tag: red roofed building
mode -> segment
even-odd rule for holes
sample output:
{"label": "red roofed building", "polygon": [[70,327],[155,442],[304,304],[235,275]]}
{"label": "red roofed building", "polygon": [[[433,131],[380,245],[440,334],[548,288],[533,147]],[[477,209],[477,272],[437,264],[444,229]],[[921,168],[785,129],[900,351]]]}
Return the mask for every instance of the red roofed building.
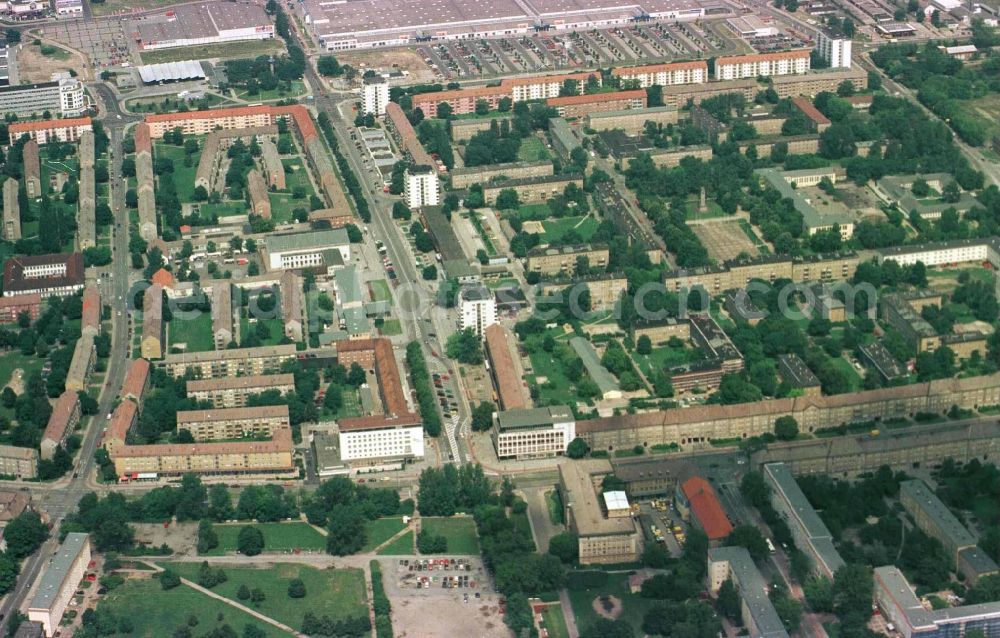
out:
{"label": "red roofed building", "polygon": [[624,91],[567,96],[551,98],[546,101],[547,106],[556,108],[562,117],[583,117],[592,113],[645,108],[647,104],[647,94],[645,90],[638,89]]}
{"label": "red roofed building", "polygon": [[727,537],[732,531],[733,527],[718,498],[713,488],[705,479],[695,476],[681,484],[677,494],[677,508],[685,519],[695,524],[705,532],[710,541],[719,541]]}
{"label": "red roofed building", "polygon": [[101,327],[101,316],[102,306],[100,293],[96,285],[90,283],[85,286],[82,301],[82,310],[81,331],[96,336],[100,333]]}
{"label": "red roofed building", "polygon": [[831,121],[821,112],[817,109],[811,100],[805,97],[800,96],[792,99],[793,104],[809,119],[813,127],[817,133],[821,133],[831,126]]}
{"label": "red roofed building", "polygon": [[132,361],[123,383],[121,391],[121,397],[125,398],[129,398],[141,404],[143,395],[149,385],[150,371],[150,364],[148,360],[140,358]]}
{"label": "red roofed building", "polygon": [[8,128],[10,144],[16,143],[23,135],[27,135],[41,146],[52,140],[57,140],[61,142],[73,142],[79,140],[81,132],[93,130],[91,117],[78,118],[11,123]]}

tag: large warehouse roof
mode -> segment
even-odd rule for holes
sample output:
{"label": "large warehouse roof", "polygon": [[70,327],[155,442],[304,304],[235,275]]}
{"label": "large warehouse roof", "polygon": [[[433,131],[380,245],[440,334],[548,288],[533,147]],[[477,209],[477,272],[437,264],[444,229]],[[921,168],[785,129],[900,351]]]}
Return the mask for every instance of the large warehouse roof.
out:
{"label": "large warehouse roof", "polygon": [[160,82],[199,79],[204,79],[206,75],[199,61],[192,60],[148,65],[137,67],[143,83],[150,84]]}

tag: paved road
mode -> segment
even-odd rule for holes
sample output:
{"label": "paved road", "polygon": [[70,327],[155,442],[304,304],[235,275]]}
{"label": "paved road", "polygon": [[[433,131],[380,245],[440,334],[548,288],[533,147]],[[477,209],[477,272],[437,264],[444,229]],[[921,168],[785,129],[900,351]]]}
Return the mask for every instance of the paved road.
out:
{"label": "paved road", "polygon": [[[128,285],[129,269],[128,248],[128,212],[124,204],[124,189],[119,173],[120,163],[123,153],[121,145],[124,127],[138,118],[122,114],[112,91],[103,84],[91,85],[105,105],[103,122],[111,140],[109,149],[115,159],[109,165],[110,177],[111,203],[116,225],[112,243],[114,257],[107,278],[101,278],[102,300],[112,307],[112,347],[105,384],[100,390],[98,416],[92,420],[81,447],[72,477],[50,486],[35,497],[36,505],[48,513],[55,531],[67,513],[73,511],[81,497],[89,491],[88,480],[95,467],[94,455],[104,423],[103,416],[110,412],[121,387],[126,371],[124,363],[128,358],[128,323],[123,302]],[[26,560],[15,589],[6,597],[0,607],[3,619],[0,623],[0,632],[4,632],[12,610],[20,608],[33,582],[57,547],[56,534],[37,553]]]}

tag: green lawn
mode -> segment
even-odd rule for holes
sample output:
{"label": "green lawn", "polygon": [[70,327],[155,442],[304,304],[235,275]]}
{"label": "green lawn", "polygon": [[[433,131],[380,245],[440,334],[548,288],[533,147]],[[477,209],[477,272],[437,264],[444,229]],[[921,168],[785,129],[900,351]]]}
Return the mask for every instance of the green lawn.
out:
{"label": "green lawn", "polygon": [[[310,208],[309,201],[309,196],[316,193],[310,181],[306,170],[300,158],[282,159],[285,168],[286,180],[286,190],[270,193],[272,212],[272,218],[277,222],[292,220],[293,212],[296,208],[304,208],[307,212]],[[292,196],[296,188],[304,189],[305,197],[298,199]]]}
{"label": "green lawn", "polygon": [[[252,525],[262,530],[265,540],[265,552],[275,553],[280,552],[289,552],[296,549],[320,551],[326,548],[326,538],[311,526],[303,522],[291,522],[289,523],[258,523]],[[235,552],[237,547],[237,537],[244,524],[225,524],[213,526],[220,542],[218,546],[206,555],[223,555],[229,552]]]}
{"label": "green lawn", "polygon": [[25,356],[18,350],[13,350],[3,354],[0,358],[0,388],[4,387],[10,382],[14,370],[19,368],[23,370],[23,378],[25,378],[33,372],[41,370],[44,360],[34,356]]}
{"label": "green lawn", "polygon": [[590,589],[579,590],[569,589],[569,595],[574,616],[581,633],[597,621],[599,617],[593,606],[594,599],[606,595],[615,597],[622,601],[623,611],[621,617],[627,619],[633,627],[633,635],[642,636],[640,625],[645,614],[650,608],[658,604],[657,600],[644,598],[637,594],[630,594],[628,586],[628,575],[624,573],[614,573],[608,575],[608,580],[604,585]]}
{"label": "green lawn", "polygon": [[225,216],[247,215],[249,212],[249,208],[245,201],[229,201],[221,202],[217,204],[205,203],[200,204],[199,209],[199,216],[205,219],[227,217]]}
{"label": "green lawn", "polygon": [[[260,613],[292,627],[299,628],[306,613],[311,612],[318,616],[326,615],[335,618],[357,617],[367,614],[366,592],[363,572],[359,569],[320,570],[306,565],[278,563],[272,567],[258,569],[250,567],[222,566],[228,578],[226,582],[213,588],[212,592],[251,607],[250,601],[240,601],[236,593],[244,584],[248,589],[261,588],[266,599],[255,608]],[[184,578],[197,582],[199,563],[170,563],[163,566],[168,566]],[[288,583],[297,577],[305,583],[306,597],[297,599],[287,596]]]}
{"label": "green lawn", "polygon": [[547,630],[549,638],[570,638],[570,634],[562,611],[561,605],[556,604],[546,606],[542,614],[542,619],[541,626]]}
{"label": "green lawn", "polygon": [[699,355],[698,351],[687,347],[673,348],[665,346],[653,349],[649,355],[641,355],[633,351],[631,354],[634,362],[644,375],[650,375],[655,370],[677,367],[698,359]]}
{"label": "green lawn", "polygon": [[403,330],[400,321],[396,319],[388,319],[384,321],[380,330],[383,336],[393,336],[402,334]]}
{"label": "green lawn", "polygon": [[856,391],[860,389],[862,385],[862,380],[860,376],[851,364],[847,360],[842,357],[831,358],[831,362],[838,368],[844,372],[845,376],[849,379],[851,386],[851,392]]}
{"label": "green lawn", "polygon": [[474,520],[470,517],[455,517],[443,518],[423,517],[421,521],[422,529],[427,529],[431,534],[444,536],[447,540],[447,554],[461,554],[476,555],[480,553]]}
{"label": "green lawn", "polygon": [[108,593],[99,603],[100,608],[110,610],[116,618],[131,618],[136,629],[129,635],[139,638],[163,638],[172,635],[179,627],[186,626],[190,617],[198,619],[197,633],[203,635],[226,623],[241,636],[246,625],[252,625],[262,630],[267,638],[287,638],[286,633],[220,601],[214,599],[183,585],[164,592],[156,579],[129,581]]}
{"label": "green lawn", "polygon": [[212,326],[212,318],[210,313],[199,313],[195,316],[190,318],[184,318],[174,315],[168,325],[168,342],[170,348],[184,344],[184,352],[204,352],[214,350],[214,342]]}
{"label": "green lawn", "polygon": [[390,287],[386,280],[383,279],[368,281],[370,288],[373,301],[390,301],[392,298]]}
{"label": "green lawn", "polygon": [[[185,153],[183,147],[162,143],[156,143],[154,147],[154,154],[156,158],[166,158],[173,161],[173,180],[179,200],[183,203],[194,202],[194,182],[197,170],[198,155],[192,156],[191,166],[185,166]],[[203,145],[203,138],[199,137],[199,143]]]}
{"label": "green lawn", "polygon": [[[268,326],[268,339],[261,339],[261,346],[279,345],[285,336],[284,331],[284,325],[281,319],[275,318],[273,319],[262,319],[257,321],[262,322]],[[256,329],[256,322],[252,327],[247,317],[241,317],[240,324],[241,336],[241,340],[246,340],[250,334],[250,331]]]}
{"label": "green lawn", "polygon": [[550,154],[544,143],[537,137],[532,135],[523,139],[518,150],[518,160],[524,162],[546,160],[550,158]]}
{"label": "green lawn", "polygon": [[543,220],[549,217],[551,211],[547,203],[538,203],[536,204],[522,204],[518,210],[518,217],[523,220]]}
{"label": "green lawn", "polygon": [[334,420],[342,418],[358,417],[362,415],[360,401],[358,394],[356,389],[346,387],[342,389],[341,396],[342,403],[340,409],[335,412],[331,412],[324,408],[323,413],[327,420]]}
{"label": "green lawn", "polygon": [[414,543],[413,531],[409,531],[377,552],[378,555],[397,556],[407,556],[416,554]]}
{"label": "green lawn", "polygon": [[556,525],[565,525],[564,514],[564,509],[561,496],[557,490],[553,490],[545,493],[546,501],[551,522]]}
{"label": "green lawn", "polygon": [[261,90],[255,95],[250,95],[245,91],[237,91],[237,97],[244,100],[255,102],[273,101],[288,98],[300,96],[305,93],[305,84],[300,80],[296,80],[291,83],[290,89],[286,91],[281,87],[270,90]]}
{"label": "green lawn", "polygon": [[547,220],[543,222],[545,232],[541,235],[540,240],[543,243],[559,242],[571,230],[575,231],[579,236],[582,241],[588,241],[598,229],[599,223],[591,216],[579,216],[575,217],[568,217],[555,220]]}
{"label": "green lawn", "polygon": [[148,51],[141,53],[142,64],[152,64],[190,60],[245,58],[283,52],[285,48],[282,40],[277,38],[262,40],[243,41],[182,47]]}
{"label": "green lawn", "polygon": [[[538,383],[541,398],[554,405],[572,405],[579,401],[572,383],[565,375],[559,362],[557,362],[551,354],[542,350],[529,354],[532,365],[533,375],[529,375],[529,380],[533,380]],[[539,377],[543,377],[545,382],[540,382]]]}
{"label": "green lawn", "polygon": [[371,521],[368,521],[365,526],[366,532],[366,542],[361,551],[365,553],[373,551],[380,545],[405,528],[401,518],[382,518]]}

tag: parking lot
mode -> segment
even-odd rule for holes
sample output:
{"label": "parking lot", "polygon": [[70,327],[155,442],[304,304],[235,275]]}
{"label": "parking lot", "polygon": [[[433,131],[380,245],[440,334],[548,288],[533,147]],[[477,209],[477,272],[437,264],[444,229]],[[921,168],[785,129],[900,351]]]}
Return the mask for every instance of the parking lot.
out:
{"label": "parking lot", "polygon": [[76,21],[47,25],[41,29],[45,37],[61,42],[81,52],[90,58],[92,64],[95,69],[103,69],[132,61],[132,47],[126,33],[125,21],[118,18],[108,18],[89,21]]}
{"label": "parking lot", "polygon": [[614,66],[708,57],[750,51],[749,47],[717,22],[692,23],[688,22],[662,23],[651,22],[615,28],[554,34],[542,33],[487,40],[445,41],[418,46],[416,51],[439,80],[453,80],[601,66]]}
{"label": "parking lot", "polygon": [[444,637],[464,636],[491,637],[509,636],[509,632],[503,622],[501,596],[494,591],[482,562],[478,557],[440,558],[422,558],[380,559],[383,567],[385,589],[392,603],[394,624],[401,632],[399,636]]}

